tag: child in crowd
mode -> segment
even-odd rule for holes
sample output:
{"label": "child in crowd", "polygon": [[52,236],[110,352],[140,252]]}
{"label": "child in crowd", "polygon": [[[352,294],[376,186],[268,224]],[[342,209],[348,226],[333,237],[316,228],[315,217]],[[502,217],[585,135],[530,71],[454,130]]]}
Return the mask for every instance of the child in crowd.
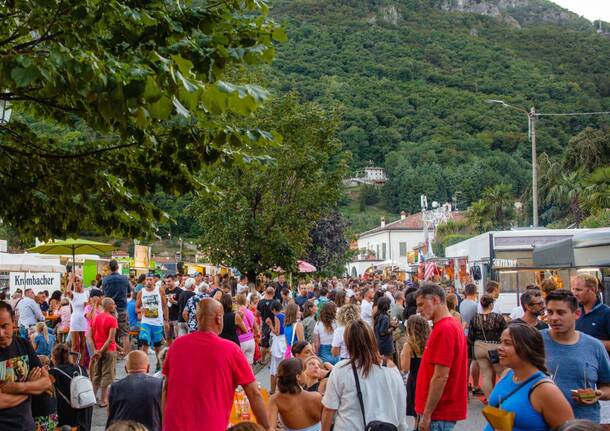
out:
{"label": "child in crowd", "polygon": [[58,325],[56,326],[57,336],[58,341],[61,343],[65,342],[68,332],[69,334],[71,311],[71,307],[69,301],[67,297],[63,297],[61,300],[61,305],[59,309],[59,316],[60,320]]}
{"label": "child in crowd", "polygon": [[55,336],[50,334],[45,322],[38,322],[35,326],[35,330],[30,337],[31,342],[37,355],[44,355],[45,357],[49,357],[55,343]]}

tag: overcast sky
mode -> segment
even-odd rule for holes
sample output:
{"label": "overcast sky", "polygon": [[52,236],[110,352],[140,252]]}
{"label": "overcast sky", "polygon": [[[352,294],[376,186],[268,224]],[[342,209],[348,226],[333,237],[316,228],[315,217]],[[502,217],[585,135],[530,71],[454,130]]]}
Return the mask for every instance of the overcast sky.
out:
{"label": "overcast sky", "polygon": [[607,22],[610,22],[610,0],[550,0],[553,2],[592,21],[600,19]]}

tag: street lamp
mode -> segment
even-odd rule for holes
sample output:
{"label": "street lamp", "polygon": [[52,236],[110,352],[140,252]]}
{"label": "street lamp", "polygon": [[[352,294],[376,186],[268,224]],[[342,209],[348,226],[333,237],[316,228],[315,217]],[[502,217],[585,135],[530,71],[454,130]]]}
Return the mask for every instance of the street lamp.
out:
{"label": "street lamp", "polygon": [[532,207],[533,227],[538,227],[539,222],[538,215],[538,197],[537,164],[536,135],[535,124],[538,114],[533,106],[529,112],[526,109],[513,106],[508,104],[502,100],[488,99],[485,103],[495,104],[499,104],[506,108],[509,108],[520,112],[526,115],[528,119],[528,134],[531,141],[532,173]]}

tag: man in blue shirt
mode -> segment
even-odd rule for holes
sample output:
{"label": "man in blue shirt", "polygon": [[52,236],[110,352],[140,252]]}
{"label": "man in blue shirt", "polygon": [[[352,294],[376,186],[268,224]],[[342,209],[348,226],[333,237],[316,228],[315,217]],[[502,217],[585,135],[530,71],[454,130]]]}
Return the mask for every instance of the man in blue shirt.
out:
{"label": "man in blue shirt", "polygon": [[301,311],[303,311],[303,307],[304,303],[308,300],[307,292],[307,288],[305,284],[304,283],[300,283],[298,287],[298,295],[296,295],[294,299],[296,304],[298,305]]}
{"label": "man in blue shirt", "polygon": [[[599,340],[576,330],[576,322],[580,312],[577,299],[570,291],[562,289],[550,293],[545,297],[548,321],[550,328],[541,331],[545,346],[547,367],[555,382],[572,406],[576,419],[587,419],[600,424],[600,407],[599,400],[610,400],[610,362],[605,349]],[[594,398],[583,400],[576,395],[575,390],[590,389],[594,390]]]}
{"label": "man in blue shirt", "polygon": [[129,325],[127,309],[127,299],[130,292],[130,285],[127,276],[119,274],[119,266],[117,260],[113,259],[109,262],[109,267],[111,274],[105,277],[102,282],[102,289],[105,296],[113,299],[115,303],[119,327],[117,331],[116,340],[122,346],[124,353],[128,353],[130,349],[129,336]]}
{"label": "man in blue shirt", "polygon": [[577,299],[580,305],[581,312],[580,316],[576,322],[576,329],[595,338],[599,339],[607,350],[610,350],[610,307],[602,303],[599,297],[598,282],[596,278],[586,274],[575,277],[572,281],[571,286],[571,291]]}

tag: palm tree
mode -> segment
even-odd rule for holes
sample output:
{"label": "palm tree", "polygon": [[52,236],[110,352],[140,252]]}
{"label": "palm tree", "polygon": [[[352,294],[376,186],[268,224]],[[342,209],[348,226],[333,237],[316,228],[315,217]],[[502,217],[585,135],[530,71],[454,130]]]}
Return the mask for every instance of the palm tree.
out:
{"label": "palm tree", "polygon": [[610,166],[597,169],[587,177],[585,181],[586,189],[585,188],[586,193],[583,200],[583,207],[592,213],[605,209],[610,208]]}
{"label": "palm tree", "polygon": [[579,224],[588,216],[582,206],[582,196],[584,192],[583,182],[582,178],[583,174],[581,170],[569,172],[563,172],[553,178],[553,182],[545,186],[546,194],[544,198],[544,203],[552,207],[558,207],[559,211],[559,215],[570,218],[572,222]]}
{"label": "palm tree", "polygon": [[513,197],[512,186],[509,184],[498,184],[484,190],[482,198],[488,206],[494,226],[501,229],[506,229],[510,227],[515,218],[514,195]]}

